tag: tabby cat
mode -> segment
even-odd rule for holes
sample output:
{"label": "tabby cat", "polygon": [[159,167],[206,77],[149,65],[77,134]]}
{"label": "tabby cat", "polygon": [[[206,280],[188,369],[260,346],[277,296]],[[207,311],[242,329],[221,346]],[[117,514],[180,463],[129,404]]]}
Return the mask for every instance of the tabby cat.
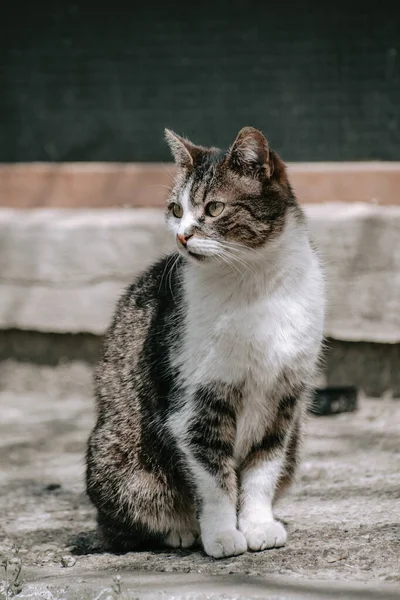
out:
{"label": "tabby cat", "polygon": [[197,146],[167,129],[166,138],[179,169],[166,211],[166,221],[177,243],[177,251],[151,266],[128,288],[119,301],[95,375],[97,402],[97,421],[87,447],[87,491],[98,511],[98,526],[107,548],[118,551],[150,546],[190,547],[199,538],[207,555],[218,558],[285,545],[287,535],[283,524],[274,518],[273,502],[294,477],[303,418],[315,375],[322,340],[324,309],[323,282],[319,261],[310,244],[305,218],[288,181],[285,166],[258,129],[245,127],[227,151]]}

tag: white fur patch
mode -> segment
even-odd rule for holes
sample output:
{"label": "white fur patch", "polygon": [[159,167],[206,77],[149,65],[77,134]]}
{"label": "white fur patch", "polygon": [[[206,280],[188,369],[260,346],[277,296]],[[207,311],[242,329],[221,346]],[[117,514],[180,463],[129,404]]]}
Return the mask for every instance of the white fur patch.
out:
{"label": "white fur patch", "polygon": [[281,471],[283,458],[283,452],[281,455],[273,458],[265,462],[251,467],[244,472],[241,477],[242,501],[241,517],[247,518],[251,518],[255,512],[261,520],[266,521],[272,520],[272,503],[275,489]]}
{"label": "white fur patch", "polygon": [[189,180],[181,195],[180,202],[183,209],[183,214],[182,218],[178,221],[178,225],[177,229],[176,234],[190,234],[193,227],[196,223],[196,220],[190,200],[190,193],[193,181]]}
{"label": "white fur patch", "polygon": [[[292,232],[290,225],[281,237],[281,246],[268,253],[268,246],[263,255],[255,255],[252,270],[244,271],[240,277],[226,265],[212,261],[209,266],[202,268],[190,265],[186,268],[184,284],[188,308],[185,327],[185,339],[172,360],[181,370],[184,382],[195,386],[220,381],[230,384],[248,382],[249,402],[258,410],[268,410],[267,396],[286,367],[297,373],[300,381],[307,380],[313,370],[322,335],[324,306],[322,293],[323,283],[317,260],[309,245],[305,232]],[[248,424],[242,430],[248,432]]]}
{"label": "white fur patch", "polygon": [[[323,280],[317,258],[310,246],[306,229],[290,216],[279,240],[252,254],[249,269],[238,260],[236,272],[230,265],[211,260],[203,266],[188,264],[183,275],[187,309],[184,338],[171,357],[173,368],[179,371],[187,394],[183,408],[169,419],[171,429],[184,451],[202,501],[201,534],[205,550],[214,557],[243,552],[247,543],[252,548],[285,544],[286,534],[283,525],[274,521],[271,506],[281,467],[281,456],[243,475],[243,507],[240,518],[243,535],[236,530],[236,507],[220,488],[215,480],[193,456],[186,442],[187,424],[195,409],[191,399],[197,387],[217,382],[244,386],[243,409],[238,418],[234,453],[238,465],[253,444],[260,442],[273,415],[274,406],[269,401],[269,394],[273,394],[284,373],[289,373],[293,383],[311,383],[322,337],[324,310]],[[192,218],[188,205],[189,189],[184,199],[188,221]]]}

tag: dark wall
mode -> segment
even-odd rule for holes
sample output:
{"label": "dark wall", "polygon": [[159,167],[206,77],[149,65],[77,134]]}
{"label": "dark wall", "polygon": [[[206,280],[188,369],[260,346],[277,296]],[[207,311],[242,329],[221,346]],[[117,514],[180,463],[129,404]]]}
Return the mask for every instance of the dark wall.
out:
{"label": "dark wall", "polygon": [[238,2],[222,3],[179,1],[172,3],[129,2],[124,5],[110,1],[89,10],[87,2],[40,2],[32,6],[13,3],[0,19],[0,161],[148,161],[169,160],[169,154],[162,140],[165,125],[203,144],[228,145],[240,127],[250,124],[261,128],[286,160],[400,160],[400,2],[325,3],[321,0],[305,2]]}

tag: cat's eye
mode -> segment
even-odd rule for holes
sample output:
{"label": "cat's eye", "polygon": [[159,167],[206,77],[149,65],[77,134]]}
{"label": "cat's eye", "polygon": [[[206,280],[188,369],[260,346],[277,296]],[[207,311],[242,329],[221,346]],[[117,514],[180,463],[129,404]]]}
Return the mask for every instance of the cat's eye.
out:
{"label": "cat's eye", "polygon": [[225,204],[221,202],[215,201],[208,203],[205,208],[205,211],[208,216],[215,217],[219,216],[223,211],[225,207]]}
{"label": "cat's eye", "polygon": [[171,205],[171,209],[173,214],[176,218],[181,219],[183,215],[183,207],[176,203],[174,203]]}

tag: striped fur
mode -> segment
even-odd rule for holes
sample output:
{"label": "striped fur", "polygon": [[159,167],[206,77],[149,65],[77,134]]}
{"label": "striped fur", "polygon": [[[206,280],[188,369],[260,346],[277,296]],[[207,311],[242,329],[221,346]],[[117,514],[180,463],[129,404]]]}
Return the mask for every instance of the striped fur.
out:
{"label": "striped fur", "polygon": [[321,345],[324,313],[323,282],[317,257],[310,246],[305,219],[287,180],[285,168],[259,131],[245,127],[227,152],[199,147],[168,131],[166,136],[180,169],[166,213],[168,227],[177,238],[178,252],[153,265],[125,292],[118,305],[95,376],[98,418],[87,448],[87,490],[98,510],[100,530],[108,547],[120,549],[159,544],[190,546],[199,535],[206,553],[217,558],[284,545],[287,533],[273,515],[273,501],[293,479],[306,403],[313,383]]}

